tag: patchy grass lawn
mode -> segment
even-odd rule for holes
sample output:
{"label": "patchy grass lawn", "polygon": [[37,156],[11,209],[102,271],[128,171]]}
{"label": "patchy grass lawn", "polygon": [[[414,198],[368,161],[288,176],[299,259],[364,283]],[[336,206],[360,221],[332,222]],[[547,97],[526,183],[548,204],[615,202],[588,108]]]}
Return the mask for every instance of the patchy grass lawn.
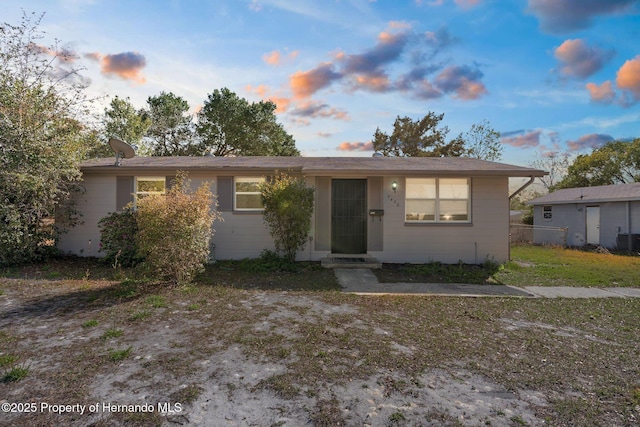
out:
{"label": "patchy grass lawn", "polygon": [[598,253],[591,251],[570,249],[559,247],[525,246],[514,246],[511,252],[512,260],[503,269],[493,276],[496,281],[506,284],[518,286],[573,286],[596,287],[640,287],[640,256],[634,256]]}
{"label": "patchy grass lawn", "polygon": [[151,403],[154,412],[99,411],[85,414],[38,411],[34,413],[0,413],[0,425],[188,425],[215,419],[230,425],[330,426],[345,425],[401,426],[426,425],[464,426],[489,425],[618,426],[637,425],[640,420],[640,299],[549,299],[368,296],[354,296],[334,291],[336,280],[311,264],[291,273],[261,272],[254,276],[236,263],[214,265],[194,285],[172,288],[128,277],[132,272],[118,271],[116,281],[109,270],[85,260],[61,260],[47,266],[17,267],[0,278],[0,368],[2,403],[94,404],[99,401],[122,405]]}
{"label": "patchy grass lawn", "polygon": [[640,287],[640,257],[623,255],[598,253],[585,250],[568,249],[559,247],[527,246],[514,246],[511,251],[512,261],[502,266],[492,263],[477,265],[429,263],[420,265],[404,264],[384,264],[382,269],[374,272],[381,282],[443,283],[502,284],[517,286],[571,286],[594,287]]}

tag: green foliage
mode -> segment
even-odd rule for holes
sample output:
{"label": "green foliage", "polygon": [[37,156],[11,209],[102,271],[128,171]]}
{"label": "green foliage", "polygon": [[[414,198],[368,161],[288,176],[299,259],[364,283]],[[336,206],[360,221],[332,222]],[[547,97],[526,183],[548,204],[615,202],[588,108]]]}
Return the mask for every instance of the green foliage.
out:
{"label": "green foliage", "polygon": [[236,262],[237,266],[241,271],[256,272],[281,272],[285,271],[290,272],[294,272],[298,271],[296,264],[275,252],[268,250],[263,250],[258,258],[246,258]]}
{"label": "green foliage", "polygon": [[2,378],[2,382],[7,383],[15,382],[19,381],[23,379],[27,376],[29,372],[29,368],[22,366],[14,366],[14,367],[6,371]]}
{"label": "green foliage", "polygon": [[190,155],[193,149],[191,142],[193,138],[193,130],[191,124],[191,117],[188,113],[189,109],[189,105],[187,101],[180,97],[172,93],[161,92],[159,96],[148,97],[147,102],[148,108],[146,114],[151,123],[146,135],[151,141],[153,156],[167,156]]}
{"label": "green foliage", "polygon": [[271,180],[261,184],[261,199],[264,206],[264,220],[269,227],[271,235],[274,239],[276,253],[282,256],[287,260],[291,262],[295,261],[296,252],[304,246],[311,229],[311,217],[313,212],[314,198],[314,188],[307,187],[303,178],[295,178],[281,172]]}
{"label": "green foliage", "polygon": [[194,193],[190,189],[190,183],[184,172],[179,172],[176,179],[166,195],[151,195],[138,200],[137,207],[138,234],[137,238],[138,252],[144,259],[150,273],[157,277],[176,283],[185,283],[190,281],[196,273],[202,270],[208,259],[210,241],[213,234],[212,223],[220,218],[215,208],[216,200],[209,188],[210,184],[205,182]]}
{"label": "green foliage", "polygon": [[20,25],[0,24],[0,170],[0,265],[36,261],[51,253],[58,235],[78,219],[70,200],[80,176],[76,163],[86,155],[85,139],[90,131],[77,120],[86,112],[87,101],[84,95],[85,86],[78,70],[73,68],[67,53],[55,46],[45,47],[38,44],[44,33],[38,29],[41,17],[25,14]]}
{"label": "green foliage", "polygon": [[116,212],[110,213],[98,222],[101,234],[100,251],[106,252],[105,260],[116,268],[120,266],[127,267],[133,266],[141,261],[137,252],[136,236],[138,231],[138,227],[136,217],[136,212],[130,207],[127,208],[121,212]]}
{"label": "green foliage", "polygon": [[640,182],[640,137],[630,142],[622,141],[612,141],[599,148],[593,150],[591,154],[578,156],[568,168],[566,177],[556,185],[553,189],[608,185],[633,182]]}
{"label": "green foliage", "polygon": [[128,348],[120,350],[111,350],[108,355],[109,360],[110,360],[115,363],[123,360],[129,357],[131,353],[133,348],[132,347],[128,347]]}
{"label": "green foliage", "polygon": [[292,136],[288,134],[276,120],[275,111],[276,105],[272,102],[249,103],[245,98],[240,98],[227,88],[214,90],[208,97],[198,115],[197,134],[201,141],[196,153],[198,155],[211,154],[218,156],[238,155],[245,156],[300,156]]}
{"label": "green foliage", "polygon": [[131,103],[129,98],[123,99],[116,96],[112,100],[109,108],[105,109],[104,128],[107,137],[114,137],[122,140],[130,144],[140,145],[143,137],[151,125],[151,121],[147,116],[143,110],[136,110]]}
{"label": "green foliage", "polygon": [[448,126],[440,127],[440,122],[444,119],[444,114],[438,115],[429,111],[421,120],[414,120],[408,117],[397,116],[393,126],[393,131],[390,136],[377,128],[374,134],[373,141],[374,150],[388,157],[451,157],[464,156],[492,161],[500,160],[503,148],[500,142],[500,133],[494,130],[486,120],[478,124],[473,124],[468,132],[461,134],[447,142],[446,138],[449,132]]}
{"label": "green foliage", "polygon": [[394,129],[391,135],[387,135],[378,128],[374,135],[373,142],[374,150],[391,157],[427,157],[458,156],[463,153],[463,142],[460,137],[446,144],[445,139],[449,131],[448,127],[438,127],[445,114],[437,115],[430,111],[422,119],[415,121],[408,117],[397,117],[394,123]]}
{"label": "green foliage", "polygon": [[503,147],[500,141],[500,133],[494,130],[490,125],[488,121],[485,120],[480,123],[472,125],[470,130],[463,137],[467,151],[466,156],[490,161],[499,161],[502,156]]}

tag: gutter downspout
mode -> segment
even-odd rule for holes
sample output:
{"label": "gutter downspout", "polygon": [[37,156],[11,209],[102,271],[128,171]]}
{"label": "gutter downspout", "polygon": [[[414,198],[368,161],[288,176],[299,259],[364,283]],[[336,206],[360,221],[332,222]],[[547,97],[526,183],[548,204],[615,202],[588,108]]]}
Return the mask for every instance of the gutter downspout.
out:
{"label": "gutter downspout", "polygon": [[536,177],[535,176],[531,176],[528,182],[527,182],[508,197],[510,202],[513,198],[524,190],[534,182]]}
{"label": "gutter downspout", "polygon": [[[517,195],[527,188],[529,186],[534,182],[536,177],[535,176],[531,176],[529,180],[523,185],[513,193],[509,196],[509,202]],[[509,231],[508,257],[509,262],[511,259],[511,236]],[[510,207],[509,205],[509,209],[510,211]],[[509,226],[510,228],[510,224],[509,222]]]}

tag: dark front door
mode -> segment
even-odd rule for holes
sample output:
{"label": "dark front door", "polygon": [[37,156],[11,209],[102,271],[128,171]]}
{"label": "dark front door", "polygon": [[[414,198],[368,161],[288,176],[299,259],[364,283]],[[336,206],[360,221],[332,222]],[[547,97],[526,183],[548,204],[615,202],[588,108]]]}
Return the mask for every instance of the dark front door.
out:
{"label": "dark front door", "polygon": [[367,202],[366,198],[367,190],[367,181],[363,179],[333,179],[332,184],[332,214],[331,239],[332,253],[345,254],[359,254],[366,253],[367,245]]}

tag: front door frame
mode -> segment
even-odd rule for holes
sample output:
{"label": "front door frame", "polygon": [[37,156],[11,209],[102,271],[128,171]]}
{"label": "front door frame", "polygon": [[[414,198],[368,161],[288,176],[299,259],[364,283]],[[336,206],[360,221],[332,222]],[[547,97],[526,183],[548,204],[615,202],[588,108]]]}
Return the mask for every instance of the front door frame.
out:
{"label": "front door frame", "polygon": [[600,206],[586,206],[585,213],[586,239],[586,243],[594,245],[600,245]]}
{"label": "front door frame", "polygon": [[[367,214],[368,201],[367,196],[368,182],[366,178],[333,178],[331,181],[331,253],[340,254],[367,254],[368,229]],[[353,191],[361,193],[362,199],[359,207],[357,198],[350,201],[337,202],[336,186],[348,182],[361,185],[360,189],[353,189]],[[336,213],[341,214],[340,209],[347,209],[352,215],[336,215]],[[355,211],[352,203],[349,209],[341,205],[352,202],[355,203]]]}

